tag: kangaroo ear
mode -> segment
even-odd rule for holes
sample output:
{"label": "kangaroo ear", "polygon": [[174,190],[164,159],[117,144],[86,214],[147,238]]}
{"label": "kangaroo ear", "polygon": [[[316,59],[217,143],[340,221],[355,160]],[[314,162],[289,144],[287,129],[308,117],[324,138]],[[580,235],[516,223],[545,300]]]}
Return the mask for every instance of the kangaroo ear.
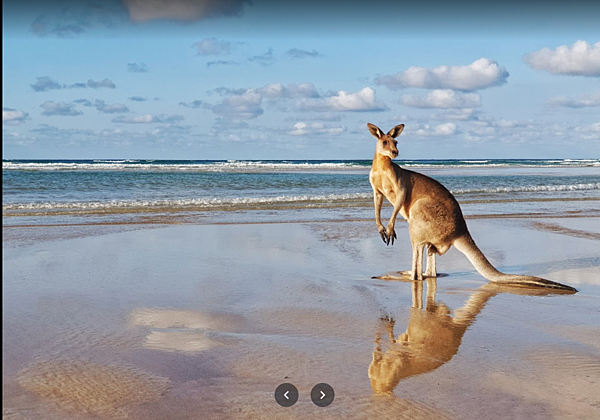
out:
{"label": "kangaroo ear", "polygon": [[380,138],[384,136],[383,132],[376,126],[370,123],[366,124],[368,125],[369,130],[372,135],[379,139]]}
{"label": "kangaroo ear", "polygon": [[395,138],[399,136],[402,132],[404,128],[404,124],[399,124],[401,125],[398,125],[389,131],[388,136]]}

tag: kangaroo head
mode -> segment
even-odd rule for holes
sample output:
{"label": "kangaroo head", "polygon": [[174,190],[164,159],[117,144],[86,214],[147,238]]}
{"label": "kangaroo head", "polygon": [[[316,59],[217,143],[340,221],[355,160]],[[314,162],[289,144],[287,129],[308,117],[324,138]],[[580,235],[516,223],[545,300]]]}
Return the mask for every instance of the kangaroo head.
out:
{"label": "kangaroo head", "polygon": [[397,147],[397,141],[394,139],[400,135],[404,128],[404,124],[398,125],[385,134],[376,126],[372,124],[367,123],[370,133],[378,139],[376,151],[379,154],[390,157],[392,159],[397,157],[399,153]]}

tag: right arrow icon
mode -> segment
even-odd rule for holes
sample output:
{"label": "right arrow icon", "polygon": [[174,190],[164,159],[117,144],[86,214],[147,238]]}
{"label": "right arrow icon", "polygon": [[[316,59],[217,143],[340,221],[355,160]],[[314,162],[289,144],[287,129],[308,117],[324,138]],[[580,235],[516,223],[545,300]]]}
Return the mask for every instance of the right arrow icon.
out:
{"label": "right arrow icon", "polygon": [[314,386],[311,392],[311,399],[316,406],[322,407],[326,407],[332,403],[334,399],[335,395],[333,388],[329,385],[325,383],[321,383]]}

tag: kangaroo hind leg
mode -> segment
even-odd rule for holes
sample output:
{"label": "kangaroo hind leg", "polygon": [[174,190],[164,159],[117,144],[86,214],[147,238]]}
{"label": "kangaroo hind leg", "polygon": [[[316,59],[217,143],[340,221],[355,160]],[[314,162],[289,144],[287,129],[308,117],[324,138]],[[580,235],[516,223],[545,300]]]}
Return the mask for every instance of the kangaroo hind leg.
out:
{"label": "kangaroo hind leg", "polygon": [[423,249],[425,245],[421,243],[419,244],[413,244],[413,257],[411,275],[411,280],[416,280],[423,281]]}
{"label": "kangaroo hind leg", "polygon": [[433,277],[433,278],[437,277],[436,262],[436,255],[437,251],[436,247],[430,244],[428,247],[427,254],[427,268],[425,274],[426,277]]}

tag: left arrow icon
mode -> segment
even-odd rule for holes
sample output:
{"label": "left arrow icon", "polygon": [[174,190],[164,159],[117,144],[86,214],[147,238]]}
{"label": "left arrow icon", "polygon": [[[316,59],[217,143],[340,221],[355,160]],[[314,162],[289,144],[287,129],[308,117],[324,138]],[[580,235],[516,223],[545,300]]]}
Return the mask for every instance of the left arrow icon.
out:
{"label": "left arrow icon", "polygon": [[278,386],[274,394],[276,402],[280,405],[284,407],[290,407],[296,403],[298,399],[299,394],[297,389],[294,385],[289,383],[285,383]]}

